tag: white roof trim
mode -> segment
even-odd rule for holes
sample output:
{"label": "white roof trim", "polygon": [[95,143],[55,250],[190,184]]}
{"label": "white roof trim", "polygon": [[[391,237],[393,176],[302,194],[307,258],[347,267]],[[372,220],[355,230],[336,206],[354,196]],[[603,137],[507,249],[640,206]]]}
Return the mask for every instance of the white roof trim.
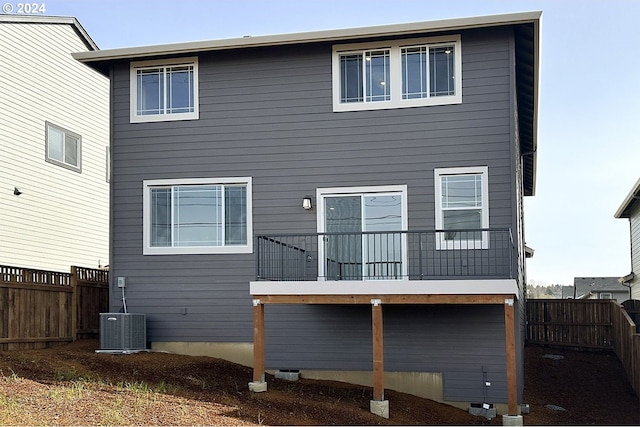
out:
{"label": "white roof trim", "polygon": [[98,51],[99,49],[97,45],[75,17],[48,16],[34,15],[19,15],[13,14],[11,15],[0,15],[0,23],[19,23],[26,24],[30,23],[35,24],[54,24],[71,25],[82,39],[90,50],[91,51]]}
{"label": "white roof trim", "polygon": [[354,39],[368,37],[398,36],[420,32],[427,32],[507,25],[511,24],[536,23],[540,21],[541,11],[452,19],[413,23],[310,32],[237,38],[218,40],[203,41],[102,50],[98,52],[80,52],[73,55],[75,59],[87,63],[120,59],[137,58],[158,55],[182,55],[202,51],[270,46]]}
{"label": "white roof trim", "polygon": [[636,200],[635,196],[640,190],[640,180],[639,178],[633,187],[626,197],[621,205],[616,212],[614,216],[616,218],[623,218],[624,211]]}

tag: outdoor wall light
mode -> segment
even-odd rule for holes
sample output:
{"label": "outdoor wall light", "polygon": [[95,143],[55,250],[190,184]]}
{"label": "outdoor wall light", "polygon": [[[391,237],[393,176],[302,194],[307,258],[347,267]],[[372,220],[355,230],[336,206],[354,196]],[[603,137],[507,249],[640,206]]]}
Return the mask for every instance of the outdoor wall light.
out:
{"label": "outdoor wall light", "polygon": [[17,196],[19,196],[23,193],[16,187],[14,187],[14,189],[13,194]]}
{"label": "outdoor wall light", "polygon": [[312,209],[312,200],[311,196],[305,196],[302,203],[302,207],[306,210],[308,210]]}

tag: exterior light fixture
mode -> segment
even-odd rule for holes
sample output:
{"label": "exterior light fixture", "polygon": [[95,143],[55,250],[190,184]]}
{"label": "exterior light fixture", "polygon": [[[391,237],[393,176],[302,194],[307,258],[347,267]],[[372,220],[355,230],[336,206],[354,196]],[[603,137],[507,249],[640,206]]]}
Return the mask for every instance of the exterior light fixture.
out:
{"label": "exterior light fixture", "polygon": [[302,207],[306,210],[308,210],[312,209],[312,200],[311,196],[305,196],[302,203]]}
{"label": "exterior light fixture", "polygon": [[16,187],[14,187],[14,189],[13,194],[17,196],[19,196],[23,193]]}

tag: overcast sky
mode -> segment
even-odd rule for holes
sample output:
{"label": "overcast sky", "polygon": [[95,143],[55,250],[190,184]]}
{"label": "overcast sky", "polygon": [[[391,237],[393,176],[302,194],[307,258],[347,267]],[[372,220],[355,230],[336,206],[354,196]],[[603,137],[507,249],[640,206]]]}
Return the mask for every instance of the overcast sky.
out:
{"label": "overcast sky", "polygon": [[[215,39],[391,24],[538,10],[543,11],[539,117],[537,187],[536,196],[525,199],[526,244],[535,250],[535,256],[528,263],[529,282],[540,284],[572,284],[575,277],[623,276],[630,272],[629,224],[627,219],[614,219],[613,215],[640,175],[640,21],[640,0],[565,1],[467,0],[297,0],[227,0],[223,1],[161,0],[146,1],[130,0],[47,0],[39,3],[45,5],[47,15],[75,16],[101,49]],[[17,9],[18,1],[2,1]]]}

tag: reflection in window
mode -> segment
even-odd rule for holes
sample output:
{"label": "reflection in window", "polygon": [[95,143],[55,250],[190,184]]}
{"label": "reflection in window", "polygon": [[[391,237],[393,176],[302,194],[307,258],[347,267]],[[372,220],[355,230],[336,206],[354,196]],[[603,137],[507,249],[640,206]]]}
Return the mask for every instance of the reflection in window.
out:
{"label": "reflection in window", "polygon": [[340,55],[340,89],[341,103],[388,101],[390,98],[390,84],[389,80],[390,74],[389,50],[376,50]]}
{"label": "reflection in window", "polygon": [[137,115],[157,115],[168,114],[191,113],[195,111],[194,94],[194,65],[181,65],[179,66],[167,66],[141,69],[137,69],[137,105],[136,109]]}
{"label": "reflection in window", "polygon": [[46,122],[46,161],[80,172],[81,170],[81,136],[48,122]]}
{"label": "reflection in window", "polygon": [[403,91],[402,95],[403,99],[416,99],[440,96],[450,96],[455,94],[454,51],[454,45],[449,46],[435,47],[422,46],[402,48],[402,83]]}
{"label": "reflection in window", "polygon": [[150,188],[150,247],[215,247],[247,244],[247,185],[187,185],[181,186]]}

